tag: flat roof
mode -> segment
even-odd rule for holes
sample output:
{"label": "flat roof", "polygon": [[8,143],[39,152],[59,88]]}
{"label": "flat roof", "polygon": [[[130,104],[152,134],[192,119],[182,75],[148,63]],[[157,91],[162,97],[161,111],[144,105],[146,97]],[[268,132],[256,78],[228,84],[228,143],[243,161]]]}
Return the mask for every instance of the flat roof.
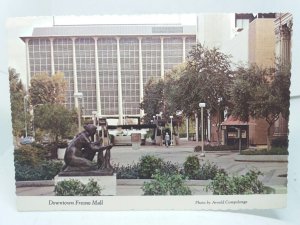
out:
{"label": "flat roof", "polygon": [[32,36],[21,37],[21,39],[36,37],[68,37],[91,36],[135,36],[142,35],[140,36],[156,35],[160,36],[171,35],[196,35],[196,26],[190,25],[163,24],[157,25],[139,25],[135,24],[133,25],[74,25],[70,26],[66,25],[49,27],[37,27],[33,29]]}

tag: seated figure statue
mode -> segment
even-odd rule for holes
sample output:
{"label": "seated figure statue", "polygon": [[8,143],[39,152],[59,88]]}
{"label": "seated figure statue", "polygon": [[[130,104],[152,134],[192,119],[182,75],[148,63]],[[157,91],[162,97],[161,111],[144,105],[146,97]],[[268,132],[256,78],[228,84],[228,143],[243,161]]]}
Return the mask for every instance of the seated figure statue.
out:
{"label": "seated figure statue", "polygon": [[[98,169],[99,166],[102,169],[111,169],[110,160],[110,150],[113,145],[101,146],[99,142],[91,142],[89,138],[94,135],[95,135],[97,128],[94,124],[89,124],[84,126],[84,131],[76,135],[76,136],[71,142],[67,148],[65,153],[64,160],[65,164],[63,167],[62,171],[89,171]],[[93,165],[92,161],[94,157],[97,152],[102,154],[105,149],[108,156],[109,157],[105,157],[104,165]]]}

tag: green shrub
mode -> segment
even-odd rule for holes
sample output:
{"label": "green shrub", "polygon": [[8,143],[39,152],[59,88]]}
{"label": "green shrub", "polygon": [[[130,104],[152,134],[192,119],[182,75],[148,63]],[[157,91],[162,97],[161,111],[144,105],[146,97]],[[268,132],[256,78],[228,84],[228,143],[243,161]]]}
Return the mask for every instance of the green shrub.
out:
{"label": "green shrub", "polygon": [[185,133],[179,133],[179,138],[186,138],[187,136],[187,134]]}
{"label": "green shrub", "polygon": [[186,185],[184,183],[185,180],[183,176],[179,174],[174,174],[170,176],[169,177],[169,191],[170,195],[191,195],[191,191],[189,187]]}
{"label": "green shrub", "polygon": [[[231,145],[233,146],[227,145],[219,145],[215,146],[211,145],[205,145],[204,148],[204,150],[208,152],[211,151],[227,151],[238,150],[239,148],[239,146],[237,145]],[[197,146],[194,148],[194,152],[200,152],[202,151],[201,146]],[[246,146],[241,146],[242,151],[243,150],[246,149]]]}
{"label": "green shrub", "polygon": [[145,182],[142,188],[144,192],[144,195],[191,195],[191,191],[188,186],[185,185],[183,176],[179,174],[167,175],[169,174],[164,174],[157,172],[158,173],[154,174],[152,178],[155,179],[150,182]]}
{"label": "green shrub", "polygon": [[21,147],[14,150],[14,161],[22,165],[35,166],[37,166],[40,162],[46,158],[46,152],[44,148],[41,147],[43,146],[37,145],[22,145]]}
{"label": "green shrub", "polygon": [[[117,164],[113,165],[114,169],[114,171],[117,175],[117,179],[137,179],[141,178],[146,179],[150,179],[153,173],[154,175],[155,171],[155,168],[148,165],[148,163],[145,163],[145,159],[142,164],[140,160],[140,162],[138,163],[134,163],[131,165],[125,165],[127,166]],[[165,161],[161,160],[162,162],[158,164],[160,167],[156,169],[158,170],[162,173],[169,174],[174,174],[178,173],[179,169],[179,166],[168,161],[169,162],[164,162]],[[142,166],[146,166],[146,168],[141,168]],[[143,177],[141,176],[142,172],[144,173]]]}
{"label": "green shrub", "polygon": [[198,175],[197,173],[197,175],[196,179],[201,180],[205,180],[214,179],[215,177],[218,173],[221,174],[221,173],[227,175],[226,171],[223,169],[219,169],[217,165],[208,161],[201,165]]}
{"label": "green shrub", "polygon": [[101,195],[101,190],[102,190],[95,180],[91,180],[86,184],[86,185],[77,180],[71,179],[69,180],[67,180],[58,182],[54,189],[55,195],[60,196],[97,196]]}
{"label": "green shrub", "polygon": [[244,174],[246,175],[229,177],[228,175],[222,173],[218,173],[215,178],[206,188],[207,192],[209,190],[213,191],[214,196],[215,195],[230,195],[251,194],[259,194],[264,193],[265,188],[262,183],[258,178],[258,177],[263,174],[259,171],[255,171],[251,170],[251,171]]}
{"label": "green shrub", "polygon": [[62,161],[51,160],[47,160],[47,150],[42,145],[38,144],[33,144],[31,145],[26,145],[22,146],[14,151],[15,171],[15,178],[17,181],[36,180],[46,180],[53,179],[58,173],[61,169],[63,165]]}
{"label": "green shrub", "polygon": [[184,169],[182,173],[190,179],[199,180],[203,180],[214,179],[217,173],[222,173],[226,174],[226,173],[223,169],[219,169],[217,165],[208,161],[201,165],[197,156],[188,156],[186,160],[183,165],[184,167]]}
{"label": "green shrub", "polygon": [[125,166],[117,164],[113,165],[115,173],[117,174],[117,179],[151,179],[153,174],[158,172],[162,174],[171,175],[177,174],[179,173],[189,179],[201,180],[205,180],[212,179],[216,176],[217,173],[222,173],[227,174],[223,169],[219,169],[215,164],[208,162],[203,163],[201,166],[197,157],[198,156],[188,156],[181,169],[178,164],[168,161],[166,162],[159,158],[152,156],[144,156],[138,163],[134,163],[131,165],[127,165]]}
{"label": "green shrub", "polygon": [[272,147],[270,151],[269,150],[269,154],[276,155],[286,155],[290,154],[288,152],[288,148],[286,147]]}
{"label": "green shrub", "polygon": [[271,147],[271,149],[270,150],[264,149],[254,149],[243,151],[240,153],[243,155],[288,155],[288,151],[287,147]]}
{"label": "green shrub", "polygon": [[57,154],[58,146],[57,144],[53,142],[54,143],[50,143],[46,145],[45,144],[45,149],[47,153],[47,157],[51,159],[57,159],[58,155]]}
{"label": "green shrub", "polygon": [[288,145],[288,137],[279,137],[272,139],[271,144],[272,147],[286,147],[287,149]]}
{"label": "green shrub", "polygon": [[39,172],[40,170],[40,179],[43,180],[50,180],[54,178],[61,170],[62,166],[63,168],[63,163],[62,161],[54,160],[44,160],[37,169]]}
{"label": "green shrub", "polygon": [[138,179],[139,177],[139,171],[140,165],[135,163],[133,165],[121,166],[118,164],[113,165],[114,169],[115,174],[116,172],[117,179]]}
{"label": "green shrub", "polygon": [[59,172],[64,164],[60,161],[52,160],[44,160],[39,162],[39,164],[34,166],[30,165],[22,164],[18,162],[15,163],[15,179],[18,181],[40,180],[50,180],[54,178]]}
{"label": "green shrub", "polygon": [[160,167],[160,172],[164,174],[170,174],[168,175],[177,174],[180,172],[179,166],[176,162],[175,164],[169,161],[165,162],[164,160],[161,169]]}
{"label": "green shrub", "polygon": [[139,168],[138,170],[139,178],[146,179],[150,179],[155,172],[157,170],[161,170],[163,166],[163,160],[154,156],[148,155],[144,156],[142,156],[139,163]]}
{"label": "green shrub", "polygon": [[191,179],[196,179],[199,173],[200,168],[200,164],[199,160],[197,156],[188,156],[185,161],[183,165],[184,167],[184,174]]}

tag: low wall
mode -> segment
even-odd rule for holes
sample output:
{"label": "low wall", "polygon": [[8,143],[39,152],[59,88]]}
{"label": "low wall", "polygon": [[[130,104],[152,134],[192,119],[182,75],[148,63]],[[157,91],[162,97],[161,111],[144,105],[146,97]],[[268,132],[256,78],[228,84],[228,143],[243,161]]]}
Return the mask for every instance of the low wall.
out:
{"label": "low wall", "polygon": [[131,140],[131,136],[115,136],[114,139],[114,145],[132,145]]}
{"label": "low wall", "polygon": [[236,155],[234,159],[236,161],[253,162],[288,162],[288,155]]}

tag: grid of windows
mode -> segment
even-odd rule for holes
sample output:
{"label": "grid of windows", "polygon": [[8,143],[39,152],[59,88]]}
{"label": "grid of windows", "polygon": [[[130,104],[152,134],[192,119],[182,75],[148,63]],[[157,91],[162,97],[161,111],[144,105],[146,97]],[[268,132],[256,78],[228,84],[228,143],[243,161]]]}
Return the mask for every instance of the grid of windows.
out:
{"label": "grid of windows", "polygon": [[135,115],[139,114],[139,105],[140,101],[139,94],[139,44],[137,38],[120,38],[120,53],[121,71],[122,91],[123,103],[122,101],[123,107],[124,115]]}
{"label": "grid of windows", "polygon": [[31,76],[33,76],[37,74],[47,73],[49,76],[51,73],[51,49],[50,40],[43,38],[44,39],[40,38],[36,39],[33,39],[29,40],[28,44],[29,52],[29,58],[30,66]]}
{"label": "grid of windows", "polygon": [[83,97],[82,101],[83,107],[83,115],[92,115],[92,111],[96,111],[97,107],[96,104],[96,87],[95,64],[95,48],[94,39],[90,38],[79,38],[75,40],[76,58],[77,73],[78,85],[78,91],[83,93]]}
{"label": "grid of windows", "polygon": [[160,78],[161,76],[160,72],[161,68],[161,42],[160,38],[156,37],[148,37],[142,39],[142,52],[143,72],[143,82],[145,86],[146,84],[151,77]]}
{"label": "grid of windows", "polygon": [[182,63],[183,47],[183,39],[180,37],[173,37],[171,38],[164,38],[164,67],[165,71],[172,69],[174,66],[179,64]]}
{"label": "grid of windows", "polygon": [[118,115],[118,80],[117,57],[117,43],[116,39],[112,38],[99,38],[97,44],[98,48],[98,52],[99,74],[100,91],[101,101],[101,115]]}
{"label": "grid of windows", "polygon": [[189,53],[196,44],[196,38],[194,37],[186,37],[185,44],[186,42],[185,46],[186,44],[186,56],[187,58]]}
{"label": "grid of windows", "polygon": [[69,109],[70,108],[74,107],[74,87],[73,66],[73,62],[72,39],[62,38],[60,39],[55,39],[53,42],[53,49],[54,61],[55,71],[59,71],[64,73],[64,77],[66,81],[67,85],[66,96],[66,105]]}
{"label": "grid of windows", "polygon": [[[97,42],[98,52],[99,75],[101,112],[102,115],[111,116],[118,116],[118,78],[117,55],[117,40],[112,37],[99,37]],[[139,106],[140,101],[139,68],[139,42],[138,37],[121,37],[120,42],[121,84],[122,84],[123,109],[124,115],[139,115],[140,111]],[[78,85],[78,91],[83,93],[83,100],[79,101],[83,105],[83,115],[92,115],[92,111],[97,111],[96,87],[95,50],[95,42],[93,38],[89,37],[78,37],[75,41],[76,62]],[[71,38],[66,37],[53,38],[53,59],[55,71],[59,71],[63,72],[67,82],[66,105],[70,108],[74,107],[73,47]],[[142,60],[143,80],[144,86],[150,78],[161,78],[161,42],[160,37],[155,36],[142,37]],[[29,53],[29,57],[31,76],[41,73],[51,74],[51,46],[49,38],[35,38],[28,41]],[[164,67],[165,71],[182,62],[183,40],[181,36],[174,37],[166,36],[164,39]],[[195,44],[196,40],[195,36],[190,36],[185,38],[186,57]]]}

